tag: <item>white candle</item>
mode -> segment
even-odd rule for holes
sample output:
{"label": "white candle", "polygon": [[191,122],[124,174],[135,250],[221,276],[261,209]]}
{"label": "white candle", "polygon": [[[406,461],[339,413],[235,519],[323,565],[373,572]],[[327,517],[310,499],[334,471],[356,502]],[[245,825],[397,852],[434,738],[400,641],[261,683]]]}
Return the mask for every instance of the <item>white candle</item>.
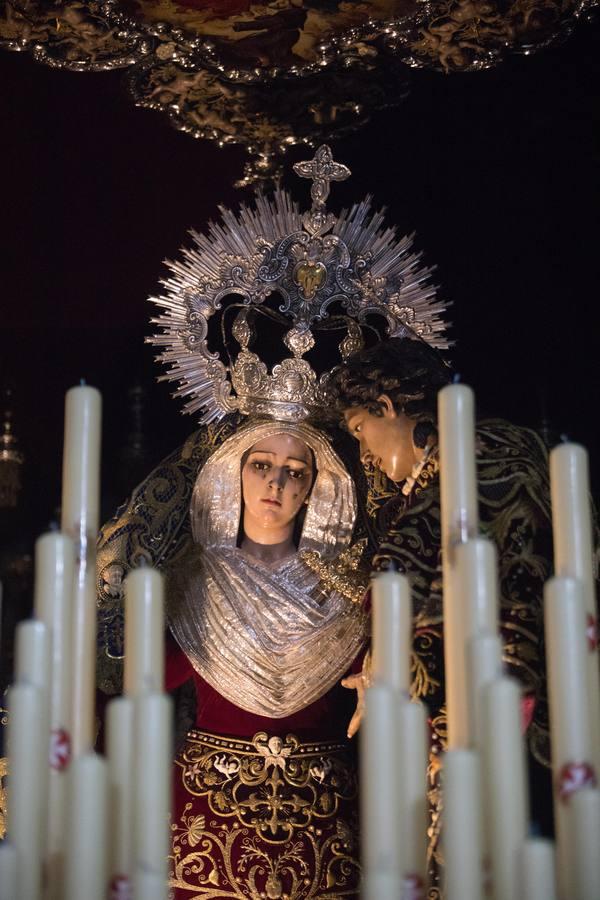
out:
{"label": "white candle", "polygon": [[70,389],[66,394],[61,529],[75,540],[77,557],[74,590],[72,662],[72,706],[70,730],[74,754],[85,753],[92,747],[94,740],[95,717],[96,603],[95,565],[95,544],[99,523],[99,505],[101,396],[95,388],[83,386]]}
{"label": "white candle", "polygon": [[128,695],[134,696],[144,692],[161,692],[164,688],[164,595],[163,576],[157,571],[149,567],[143,567],[130,572],[125,581],[125,645],[124,690]]}
{"label": "white candle", "polygon": [[575,793],[571,799],[573,831],[572,835],[573,847],[574,891],[570,900],[598,900],[600,896],[600,789],[585,788]]}
{"label": "white candle", "polygon": [[15,633],[15,684],[31,684],[39,690],[41,697],[41,706],[39,720],[36,724],[36,731],[39,735],[45,754],[41,771],[35,775],[40,796],[36,805],[42,819],[41,842],[35,852],[41,854],[40,865],[45,866],[48,850],[47,824],[49,807],[49,778],[50,774],[48,755],[50,740],[49,694],[50,659],[50,631],[43,622],[32,619],[22,621],[17,625]]}
{"label": "white candle", "polygon": [[401,826],[401,833],[404,837],[403,862],[403,879],[413,878],[413,882],[422,887],[422,896],[426,897],[427,871],[427,826],[428,822],[427,779],[428,752],[429,748],[426,707],[421,702],[414,702],[401,698],[398,704],[399,729],[398,746],[398,764],[401,769],[400,774],[403,784],[400,793],[400,801],[404,803],[401,812],[404,820]]}
{"label": "white candle", "polygon": [[586,626],[582,587],[578,579],[554,577],[547,582],[544,590],[545,624],[553,765],[556,776],[566,763],[590,763],[591,740],[587,699],[586,654]]}
{"label": "white candle", "polygon": [[589,705],[588,711],[592,742],[592,759],[596,772],[600,774],[600,663],[597,639],[597,610],[593,558],[593,547],[588,457],[586,450],[577,444],[566,443],[556,447],[550,454],[550,462],[555,575],[578,578],[582,584],[590,638],[586,653]]}
{"label": "white candle", "polygon": [[57,532],[49,532],[37,540],[35,550],[34,610],[36,618],[45,624],[49,632],[50,664],[49,688],[50,694],[50,727],[54,730],[66,730],[70,713],[70,685],[72,677],[71,662],[71,629],[73,602],[73,587],[75,556],[75,548],[72,538]]}
{"label": "white candle", "polygon": [[100,392],[91,386],[77,386],[67,391],[65,402],[65,423],[63,459],[62,505],[61,509],[63,530],[70,534],[96,534],[99,527],[101,408],[102,404]]}
{"label": "white candle", "polygon": [[592,744],[590,730],[588,697],[586,619],[582,585],[577,579],[556,576],[546,583],[544,595],[546,648],[554,797],[554,805],[557,839],[557,867],[560,897],[571,898],[574,891],[574,877],[569,800],[574,790],[591,781],[593,774],[591,756]]}
{"label": "white candle", "polygon": [[461,579],[456,573],[454,552],[457,545],[478,535],[478,511],[476,481],[474,398],[472,390],[465,385],[453,384],[442,389],[438,396],[438,416],[440,469],[441,534],[442,538],[445,682],[449,748],[467,747],[470,743],[465,667],[466,654]]}
{"label": "white candle", "polygon": [[498,589],[497,556],[495,545],[489,539],[478,537],[457,545],[454,549],[454,562],[461,584],[464,600],[466,619],[464,627],[468,637],[483,631],[493,633],[498,631]]}
{"label": "white candle", "polygon": [[483,699],[482,695],[484,686],[502,674],[502,643],[498,634],[486,632],[481,632],[470,639],[467,644],[467,681],[469,696],[469,731],[472,736],[474,748],[480,749],[482,742],[482,709]]}
{"label": "white candle", "polygon": [[35,556],[34,608],[36,617],[48,628],[50,656],[48,689],[49,695],[50,760],[48,802],[48,823],[45,867],[46,871],[47,895],[46,900],[63,900],[63,863],[66,826],[66,772],[70,761],[71,747],[70,733],[72,669],[71,662],[75,548],[73,540],[66,535],[56,532],[44,534],[36,543]]}
{"label": "white candle", "polygon": [[532,837],[525,840],[519,852],[518,875],[519,888],[515,900],[557,900],[556,883],[555,848],[553,841],[544,838]]}
{"label": "white candle", "polygon": [[8,730],[9,768],[8,791],[8,839],[15,848],[17,861],[17,892],[14,900],[39,900],[41,896],[41,885],[47,791],[47,738],[44,694],[40,688],[32,684],[16,683],[9,689],[8,700],[9,717]]}
{"label": "white candle", "polygon": [[[32,619],[20,622],[17,626],[15,636],[15,682],[33,685],[39,688],[48,701],[49,663],[49,631],[44,623]],[[46,715],[46,725],[49,719]]]}
{"label": "white candle", "polygon": [[15,900],[17,892],[17,852],[15,846],[6,839],[0,842],[0,900]]}
{"label": "white candle", "polygon": [[120,878],[131,883],[133,876],[133,774],[135,770],[134,759],[134,699],[126,697],[116,697],[108,703],[106,713],[107,740],[106,745],[110,801],[109,820],[109,880]]}
{"label": "white candle", "polygon": [[529,812],[528,787],[525,754],[521,726],[521,690],[517,681],[507,677],[499,677],[483,687],[482,720],[482,770],[484,793],[484,820],[489,839],[487,843],[490,851],[489,860],[492,888],[492,897],[496,900],[514,900],[518,893],[517,864],[519,851],[527,835]]}
{"label": "white candle", "polygon": [[135,737],[134,746],[142,751],[137,754],[134,772],[134,865],[152,870],[163,879],[167,879],[167,858],[170,847],[171,773],[173,746],[173,712],[171,698],[163,694],[140,694],[135,701]]}
{"label": "white candle", "polygon": [[472,701],[473,688],[468,679],[468,651],[470,639],[481,632],[496,633],[498,628],[497,554],[494,545],[484,538],[473,538],[454,546],[452,560],[447,560],[444,573],[444,584],[448,589],[451,603],[444,602],[445,663],[447,676],[450,680],[453,710],[452,719],[452,746],[473,746],[475,721],[473,715]]}
{"label": "white candle", "polygon": [[406,576],[393,572],[383,572],[376,575],[372,581],[372,675],[374,683],[385,683],[398,690],[408,693],[410,689],[410,681],[412,638],[412,609],[409,583]]}
{"label": "white candle", "polygon": [[478,536],[478,507],[476,483],[475,430],[474,419],[474,393],[467,385],[453,384],[443,388],[438,394],[438,421],[440,464],[440,483],[442,538],[443,551],[448,552],[450,546]]}
{"label": "white candle", "polygon": [[397,760],[398,713],[399,701],[398,692],[388,685],[381,683],[366,690],[364,719],[360,731],[360,795],[361,817],[361,853],[364,882],[364,900],[397,900],[401,895],[403,840],[401,825],[400,767]]}
{"label": "white candle", "polygon": [[65,865],[65,891],[64,900],[106,900],[107,880],[107,797],[108,791],[107,766],[104,758],[92,753],[81,755],[72,761],[69,773],[69,797],[67,821],[67,851]]}
{"label": "white candle", "polygon": [[445,862],[444,875],[446,900],[482,900],[483,892],[482,863],[480,767],[478,756],[474,751],[459,749],[449,751],[445,754],[443,764],[443,803],[442,844]]}
{"label": "white candle", "polygon": [[143,867],[137,867],[135,872],[133,900],[167,900],[168,892],[168,885],[167,881],[162,874],[150,869]]}

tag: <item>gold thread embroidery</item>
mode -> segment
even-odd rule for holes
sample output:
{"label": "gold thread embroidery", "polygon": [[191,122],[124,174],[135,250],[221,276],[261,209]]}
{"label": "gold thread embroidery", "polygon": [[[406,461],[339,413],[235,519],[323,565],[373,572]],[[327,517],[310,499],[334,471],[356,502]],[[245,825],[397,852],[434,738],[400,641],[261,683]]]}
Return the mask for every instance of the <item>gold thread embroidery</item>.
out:
{"label": "gold thread embroidery", "polygon": [[333,743],[301,744],[293,734],[283,738],[260,732],[250,742],[191,731],[177,762],[182,769],[182,781],[188,793],[204,797],[215,818],[193,812],[194,802],[186,803],[179,821],[171,825],[173,837],[171,887],[194,892],[193,897],[216,898],[311,900],[333,900],[356,895],[358,879],[356,821],[347,821],[339,814],[341,802],[356,800],[356,781],[353,767],[347,762],[345,745]]}
{"label": "gold thread embroidery", "polygon": [[369,586],[369,573],[361,570],[362,557],[367,544],[367,539],[361,539],[344,551],[334,560],[323,560],[319,553],[314,551],[304,551],[300,555],[309,568],[317,574],[321,580],[321,589],[328,593],[335,591],[355,603],[361,603]]}
{"label": "gold thread embroidery", "polygon": [[253,830],[266,842],[275,844],[290,840],[296,830],[307,828],[315,818],[327,818],[336,815],[340,799],[351,800],[356,797],[356,784],[354,772],[338,753],[345,748],[338,744],[301,745],[296,737],[288,734],[285,739],[260,732],[250,742],[228,741],[192,731],[176,763],[181,766],[183,783],[189,793],[199,796],[207,795],[210,810],[218,816],[235,817],[240,824]]}

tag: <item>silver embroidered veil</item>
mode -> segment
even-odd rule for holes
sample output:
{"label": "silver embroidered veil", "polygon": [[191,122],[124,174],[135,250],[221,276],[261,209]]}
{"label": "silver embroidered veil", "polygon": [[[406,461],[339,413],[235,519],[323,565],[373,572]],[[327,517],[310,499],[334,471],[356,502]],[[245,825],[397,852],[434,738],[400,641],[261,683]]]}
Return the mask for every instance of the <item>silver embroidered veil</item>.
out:
{"label": "silver embroidered veil", "polygon": [[[191,507],[192,530],[196,549],[192,562],[175,576],[168,621],[175,638],[203,679],[229,700],[247,711],[274,718],[288,716],[318,699],[342,678],[366,640],[366,618],[361,608],[336,592],[322,592],[318,576],[302,560],[302,551],[316,551],[324,558],[333,558],[349,545],[357,509],[353,481],[324,434],[307,424],[261,422],[244,427],[222,444],[200,471],[195,484]],[[236,547],[241,510],[241,460],[244,453],[260,440],[279,433],[291,434],[306,443],[315,456],[317,474],[310,496],[297,554],[271,566],[255,559]]]}

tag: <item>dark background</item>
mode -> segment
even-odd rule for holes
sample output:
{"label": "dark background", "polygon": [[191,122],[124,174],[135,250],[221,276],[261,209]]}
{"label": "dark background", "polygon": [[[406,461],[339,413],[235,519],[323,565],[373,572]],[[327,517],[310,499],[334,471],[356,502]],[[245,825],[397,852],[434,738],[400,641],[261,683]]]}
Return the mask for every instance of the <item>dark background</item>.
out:
{"label": "dark background", "polygon": [[[354,177],[332,189],[334,210],[370,192],[402,231],[415,231],[426,262],[436,265],[442,296],[452,302],[453,361],[465,381],[476,387],[479,409],[538,428],[544,416],[555,435],[565,433],[589,447],[596,490],[600,447],[597,425],[598,286],[598,90],[600,83],[600,27],[584,22],[564,45],[531,56],[512,58],[496,69],[457,76],[408,69],[410,95],[396,110],[374,115],[366,129],[333,145],[334,155],[352,169]],[[106,513],[131,488],[132,470],[120,464],[131,427],[128,389],[138,377],[146,389],[144,466],[146,470],[194,429],[194,420],[182,416],[166,385],[156,385],[152,350],[143,343],[152,309],[145,299],[157,290],[164,257],[175,257],[189,227],[202,228],[217,212],[217,204],[234,205],[251,194],[233,189],[245,156],[240,148],[221,149],[173,130],[159,114],[134,108],[126,94],[121,73],[79,74],[44,68],[23,54],[0,52],[1,291],[1,382],[13,385],[16,428],[25,458],[20,516],[13,520],[11,536],[30,539],[48,523],[59,500],[64,391],[83,377],[104,394],[104,504]],[[299,147],[290,151],[284,183],[305,204],[309,185],[291,174],[291,162],[313,155]]]}

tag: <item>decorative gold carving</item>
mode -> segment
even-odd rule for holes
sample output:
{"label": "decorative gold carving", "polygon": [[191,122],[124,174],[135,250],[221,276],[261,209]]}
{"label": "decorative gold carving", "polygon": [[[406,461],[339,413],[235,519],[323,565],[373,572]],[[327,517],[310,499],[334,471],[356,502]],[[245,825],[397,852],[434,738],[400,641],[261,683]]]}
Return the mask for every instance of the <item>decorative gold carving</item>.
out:
{"label": "decorative gold carving", "polygon": [[306,551],[301,553],[302,558],[306,563],[319,577],[325,592],[335,591],[355,603],[361,603],[369,586],[369,574],[362,562],[367,540],[362,539],[343,552],[334,560],[324,559],[321,554],[315,551]]}
{"label": "decorative gold carving", "polygon": [[[364,126],[374,110],[396,105],[407,95],[406,67],[397,62],[449,72],[478,70],[495,64],[511,53],[530,53],[568,36],[582,12],[594,5],[593,0],[514,0],[505,5],[496,0],[435,0],[426,4],[408,0],[373,0],[366,4],[330,3],[326,0],[271,0],[258,3],[242,0],[233,3],[179,4],[172,0],[71,0],[53,5],[39,0],[6,0],[0,13],[0,46],[17,51],[29,51],[38,62],[75,71],[97,71],[128,68],[127,84],[136,104],[161,111],[179,131],[223,144],[243,144],[252,158],[239,185],[277,179],[281,173],[280,155],[293,145],[316,146]],[[316,230],[328,217],[323,211],[310,214]],[[339,173],[339,165],[326,174],[329,181]]]}
{"label": "decorative gold carving", "polygon": [[318,290],[323,284],[327,276],[327,271],[325,267],[322,263],[307,260],[296,265],[293,275],[294,280],[299,287],[303,298],[307,300],[312,300],[315,296]]}
{"label": "decorative gold carving", "polygon": [[358,881],[356,821],[343,818],[339,806],[356,801],[356,777],[342,744],[301,744],[293,734],[282,738],[261,732],[250,741],[226,738],[192,730],[177,761],[181,768],[185,792],[208,801],[207,813],[195,811],[199,801],[187,801],[178,821],[172,824],[171,887],[194,892],[194,896],[205,898],[270,898],[274,900],[329,900],[356,896]]}
{"label": "decorative gold carving", "polygon": [[280,843],[290,840],[296,831],[305,829],[317,819],[335,815],[340,798],[351,799],[356,795],[355,773],[338,756],[344,744],[302,745],[294,735],[287,735],[285,739],[260,732],[249,742],[221,740],[194,730],[189,736],[184,749],[176,763],[183,768],[182,779],[188,793],[207,796],[211,812],[221,816],[235,816],[239,824],[254,831],[267,843]]}

